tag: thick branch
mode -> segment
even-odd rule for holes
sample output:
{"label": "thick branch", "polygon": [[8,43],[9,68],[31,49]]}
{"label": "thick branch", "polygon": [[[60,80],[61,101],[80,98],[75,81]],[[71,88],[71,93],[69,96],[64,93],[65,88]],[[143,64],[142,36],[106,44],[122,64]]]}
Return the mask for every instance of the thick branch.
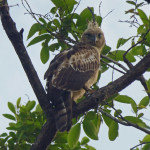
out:
{"label": "thick branch", "polygon": [[92,95],[86,98],[86,100],[84,100],[78,104],[77,105],[73,112],[73,116],[75,117],[91,109],[96,107],[98,104],[107,99],[115,94],[119,92],[125,88],[129,85],[134,81],[148,69],[149,66],[150,68],[150,51],[141,61],[124,75],[113,82],[104,87],[101,88]]}
{"label": "thick branch", "polygon": [[[24,46],[21,33],[18,32],[16,28],[15,24],[10,16],[6,5],[0,7],[1,16],[1,20],[4,28],[8,37],[12,43],[17,54],[19,58],[26,73],[30,83],[41,106],[43,110],[47,115],[47,116],[51,116],[43,127],[41,132],[37,139],[36,143],[32,146],[32,150],[36,150],[41,149],[45,149],[50,143],[54,136],[56,132],[56,130],[53,116],[52,111],[49,111],[50,107],[50,105],[48,101],[47,102],[46,94],[39,79],[30,59]],[[75,117],[93,108],[94,108],[104,100],[105,100],[125,88],[135,80],[139,76],[145,72],[146,70],[150,65],[150,53],[148,53],[146,57],[142,60],[134,67],[124,75],[112,83],[102,88],[97,91],[91,96],[88,97],[83,101],[73,108],[73,116]]]}

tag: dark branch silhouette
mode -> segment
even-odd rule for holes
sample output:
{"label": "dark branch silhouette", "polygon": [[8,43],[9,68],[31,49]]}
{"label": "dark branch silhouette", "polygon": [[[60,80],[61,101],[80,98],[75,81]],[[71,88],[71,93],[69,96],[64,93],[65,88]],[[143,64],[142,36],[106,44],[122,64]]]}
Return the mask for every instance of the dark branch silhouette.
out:
{"label": "dark branch silhouette", "polygon": [[[48,102],[45,91],[34,68],[25,48],[22,37],[23,30],[20,32],[17,31],[15,23],[10,16],[8,8],[7,1],[2,1],[4,2],[2,6],[0,6],[1,20],[4,29],[16,52],[18,56],[26,74],[37,98],[39,102],[39,103],[47,117],[47,121],[41,130],[41,131],[35,142],[30,149],[34,150],[38,150],[45,149],[50,144],[54,137],[56,133],[56,129],[53,114],[50,103]],[[85,98],[85,100],[84,100],[73,107],[73,117],[76,117],[81,114],[93,108],[95,108],[101,103],[105,100],[124,89],[125,88],[133,82],[141,75],[150,67],[150,51],[140,62],[121,77],[106,86],[101,88],[90,96]]]}

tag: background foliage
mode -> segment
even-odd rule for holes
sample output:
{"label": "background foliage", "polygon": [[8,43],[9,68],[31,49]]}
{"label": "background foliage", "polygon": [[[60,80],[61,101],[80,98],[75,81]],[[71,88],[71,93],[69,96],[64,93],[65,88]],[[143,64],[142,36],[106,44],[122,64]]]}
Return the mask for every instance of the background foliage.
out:
{"label": "background foliage", "polygon": [[[144,114],[143,110],[149,107],[150,79],[146,81],[146,86],[145,95],[138,104],[132,98],[127,95],[120,95],[119,93],[108,99],[105,103],[77,118],[73,119],[73,126],[70,131],[71,132],[58,133],[48,149],[51,150],[60,149],[65,150],[81,150],[79,149],[88,150],[92,150],[96,149],[88,144],[90,139],[97,140],[99,139],[98,134],[103,121],[108,128],[108,136],[109,140],[114,141],[119,135],[119,124],[121,120],[129,126],[133,126],[138,128],[143,131],[148,131],[146,136],[140,140],[141,148],[136,147],[132,149],[140,150],[138,149],[146,150],[150,150],[150,126],[143,118]],[[42,42],[40,56],[42,63],[46,63],[49,59],[51,54],[68,49],[77,42],[78,42],[82,34],[87,27],[87,20],[91,20],[92,16],[89,10],[86,8],[79,14],[75,11],[79,4],[79,2],[72,0],[51,0],[55,6],[46,15],[42,15],[31,13],[31,15],[36,19],[36,23],[32,25],[28,35],[28,39],[31,39],[28,45],[29,46]],[[129,14],[132,18],[128,22],[132,26],[137,28],[137,34],[127,38],[119,38],[116,44],[116,50],[112,50],[110,46],[106,45],[103,50],[102,55],[106,56],[108,57],[102,57],[101,70],[98,81],[100,80],[101,74],[112,67],[115,62],[121,64],[126,67],[118,68],[124,73],[128,70],[123,59],[127,50],[129,52],[126,55],[127,60],[130,65],[131,66],[140,60],[149,52],[150,46],[150,17],[142,9],[144,2],[140,3],[134,0],[132,1],[126,1],[132,9],[127,10],[125,14]],[[10,119],[9,127],[7,127],[8,133],[2,133],[0,136],[0,149],[30,149],[31,145],[35,140],[46,120],[43,112],[39,105],[35,105],[35,101],[28,101],[26,105],[21,105],[21,98],[18,99],[15,105],[9,102],[8,103],[8,107],[13,114],[3,114],[4,117]],[[122,109],[115,109],[115,102],[123,103],[127,107],[126,105],[131,105],[133,112],[133,116],[122,116]],[[129,41],[131,44],[131,49],[126,50],[121,47]],[[81,130],[82,127],[87,136],[82,138],[80,142],[79,140]],[[95,14],[96,21],[101,25],[103,18],[100,16]],[[99,85],[95,84],[92,89],[97,90]],[[94,8],[92,8],[93,12]]]}

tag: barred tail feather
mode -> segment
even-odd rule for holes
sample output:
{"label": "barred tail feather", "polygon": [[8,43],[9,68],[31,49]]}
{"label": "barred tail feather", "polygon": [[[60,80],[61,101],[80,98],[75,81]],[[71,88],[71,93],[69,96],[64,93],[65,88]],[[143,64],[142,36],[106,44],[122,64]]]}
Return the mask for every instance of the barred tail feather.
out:
{"label": "barred tail feather", "polygon": [[48,98],[52,103],[52,104],[54,107],[54,114],[56,125],[57,130],[61,131],[62,132],[67,130],[67,131],[69,130],[71,126],[72,114],[72,107],[71,96],[70,92],[66,91],[59,90],[53,87],[50,89],[48,89]]}

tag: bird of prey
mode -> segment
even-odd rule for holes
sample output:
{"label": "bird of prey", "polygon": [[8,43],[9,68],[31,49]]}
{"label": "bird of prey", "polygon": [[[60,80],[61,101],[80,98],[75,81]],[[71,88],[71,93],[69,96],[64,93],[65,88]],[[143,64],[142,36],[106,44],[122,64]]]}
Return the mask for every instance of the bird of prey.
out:
{"label": "bird of prey", "polygon": [[98,74],[100,66],[100,54],[105,44],[105,40],[104,35],[102,31],[99,27],[97,22],[93,21],[90,21],[87,28],[82,35],[81,40],[70,49],[61,52],[57,55],[54,58],[51,62],[48,69],[45,74],[44,77],[47,81],[46,87],[47,91],[48,101],[49,99],[52,104],[54,109],[54,113],[57,131],[58,130],[62,132],[66,130],[68,131],[69,130],[71,126],[72,114],[72,101],[75,101],[80,98],[84,95],[86,91],[90,91],[90,87],[97,81]]}

